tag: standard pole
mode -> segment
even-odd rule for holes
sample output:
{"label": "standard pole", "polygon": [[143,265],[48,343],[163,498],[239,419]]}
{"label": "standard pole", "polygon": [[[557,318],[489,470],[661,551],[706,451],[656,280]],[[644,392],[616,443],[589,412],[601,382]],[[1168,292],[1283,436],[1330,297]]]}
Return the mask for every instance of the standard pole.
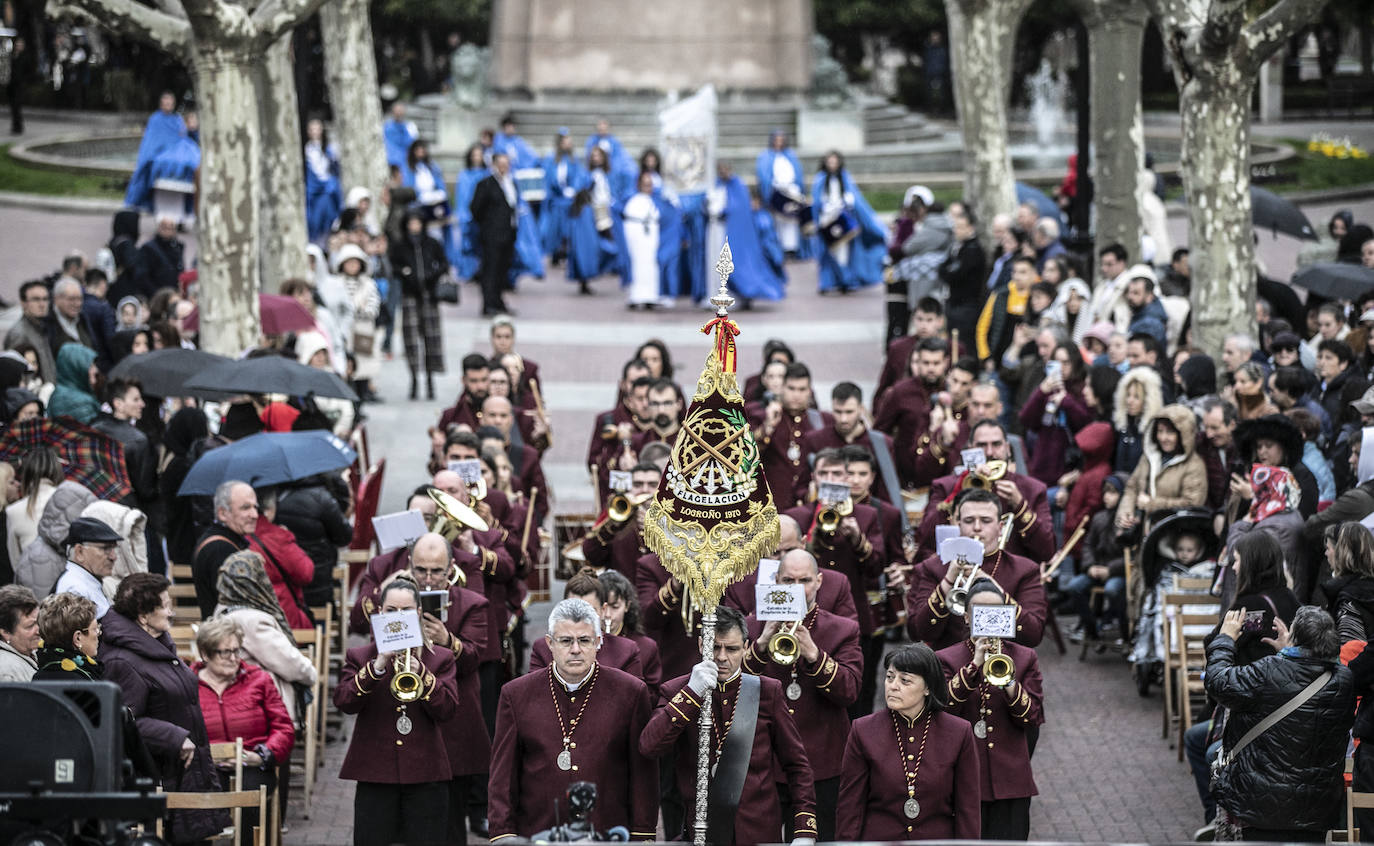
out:
{"label": "standard pole", "polygon": [[[698,766],[696,789],[694,846],[706,846],[707,828],[707,802],[709,792],[713,685],[703,694],[699,725]],[[716,613],[714,608],[702,615],[702,660],[712,660],[714,655],[714,632],[716,620]]]}

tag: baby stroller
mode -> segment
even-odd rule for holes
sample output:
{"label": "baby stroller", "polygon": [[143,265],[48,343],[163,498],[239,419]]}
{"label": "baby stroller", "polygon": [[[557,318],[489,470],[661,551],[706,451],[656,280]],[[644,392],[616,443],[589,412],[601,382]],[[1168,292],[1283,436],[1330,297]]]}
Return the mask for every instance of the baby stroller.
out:
{"label": "baby stroller", "polygon": [[[1138,552],[1139,595],[1140,606],[1130,660],[1133,666],[1132,672],[1140,696],[1148,696],[1151,686],[1162,682],[1166,649],[1160,612],[1164,594],[1174,588],[1174,577],[1178,575],[1212,577],[1221,544],[1213,529],[1214,514],[1209,509],[1187,508],[1154,517],[1150,530],[1141,543]],[[1174,541],[1184,532],[1202,538],[1204,549],[1199,563],[1190,568],[1179,564],[1174,553]]]}

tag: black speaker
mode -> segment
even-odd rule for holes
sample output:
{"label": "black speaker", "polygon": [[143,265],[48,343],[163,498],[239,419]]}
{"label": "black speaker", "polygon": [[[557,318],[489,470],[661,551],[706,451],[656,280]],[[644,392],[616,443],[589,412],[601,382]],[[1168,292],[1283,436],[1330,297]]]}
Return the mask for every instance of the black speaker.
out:
{"label": "black speaker", "polygon": [[54,793],[114,793],[122,790],[123,730],[122,703],[119,687],[109,682],[72,682],[45,681],[22,684],[0,684],[0,713],[6,717],[0,724],[0,793],[30,793],[34,787]]}

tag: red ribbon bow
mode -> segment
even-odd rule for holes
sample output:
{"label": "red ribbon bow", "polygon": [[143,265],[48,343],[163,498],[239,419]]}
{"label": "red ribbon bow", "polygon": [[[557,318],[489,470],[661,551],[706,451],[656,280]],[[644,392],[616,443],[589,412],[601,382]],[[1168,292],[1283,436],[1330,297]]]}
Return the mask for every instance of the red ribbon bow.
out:
{"label": "red ribbon bow", "polygon": [[735,372],[736,368],[734,337],[738,335],[740,330],[737,325],[727,317],[716,317],[707,323],[702,330],[705,335],[715,331],[716,351],[719,363],[724,372]]}

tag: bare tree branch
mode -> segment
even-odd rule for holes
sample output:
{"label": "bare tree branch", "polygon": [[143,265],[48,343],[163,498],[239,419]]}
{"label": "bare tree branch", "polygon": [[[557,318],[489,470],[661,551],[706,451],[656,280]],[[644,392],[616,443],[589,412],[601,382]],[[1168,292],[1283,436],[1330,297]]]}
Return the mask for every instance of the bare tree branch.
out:
{"label": "bare tree branch", "polygon": [[[144,5],[134,0],[69,0],[64,6],[53,5],[48,8],[48,14],[59,14],[64,10],[75,9],[88,15],[113,32],[155,45],[181,59],[186,59],[192,44],[192,33],[188,22],[183,18]],[[177,0],[166,0],[173,4]]]}
{"label": "bare tree branch", "polygon": [[326,0],[265,0],[252,14],[252,19],[258,30],[260,42],[264,48],[269,45],[284,33],[298,25],[318,10]]}

